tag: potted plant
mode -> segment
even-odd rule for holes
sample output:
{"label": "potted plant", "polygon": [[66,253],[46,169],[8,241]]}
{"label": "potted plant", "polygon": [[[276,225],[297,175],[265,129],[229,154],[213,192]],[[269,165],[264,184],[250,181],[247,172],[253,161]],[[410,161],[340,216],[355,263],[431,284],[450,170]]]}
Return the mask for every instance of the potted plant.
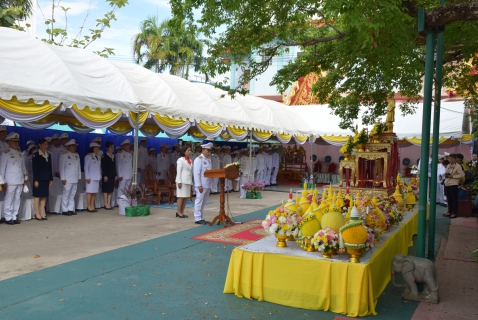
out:
{"label": "potted plant", "polygon": [[344,154],[344,160],[349,160],[352,152],[353,147],[354,149],[355,144],[353,140],[353,137],[350,136],[349,138],[339,151],[340,152],[343,154]]}
{"label": "potted plant", "polygon": [[264,190],[265,185],[266,184],[257,180],[254,180],[252,183],[252,192],[254,196],[255,199],[262,199],[261,191]]}
{"label": "potted plant", "polygon": [[125,215],[129,217],[140,216],[146,216],[150,214],[150,207],[146,204],[151,201],[151,191],[144,185],[146,184],[142,184],[135,188],[129,185],[122,189],[123,195],[119,198],[119,202],[126,202],[127,206],[124,207],[124,211]]}
{"label": "potted plant", "polygon": [[374,125],[370,133],[370,137],[372,137],[374,143],[380,143],[380,136],[387,128],[386,124],[380,121],[381,119],[379,118],[374,124]]}
{"label": "potted plant", "polygon": [[368,143],[369,139],[366,129],[362,129],[360,132],[356,132],[354,139],[355,145],[356,143],[359,148],[359,152],[364,152],[366,143]]}

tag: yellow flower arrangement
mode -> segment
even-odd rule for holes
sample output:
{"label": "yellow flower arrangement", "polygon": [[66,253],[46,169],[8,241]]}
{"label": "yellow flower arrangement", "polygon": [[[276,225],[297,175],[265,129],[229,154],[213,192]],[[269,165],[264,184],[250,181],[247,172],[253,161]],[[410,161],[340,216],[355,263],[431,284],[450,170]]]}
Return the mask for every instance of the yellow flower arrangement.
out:
{"label": "yellow flower arrangement", "polygon": [[387,128],[385,123],[379,122],[381,121],[376,121],[370,133],[371,136],[378,135],[382,134]]}
{"label": "yellow flower arrangement", "polygon": [[343,153],[341,154],[351,153],[354,146],[355,146],[354,139],[350,136],[349,138],[344,145],[340,148],[339,152]]}

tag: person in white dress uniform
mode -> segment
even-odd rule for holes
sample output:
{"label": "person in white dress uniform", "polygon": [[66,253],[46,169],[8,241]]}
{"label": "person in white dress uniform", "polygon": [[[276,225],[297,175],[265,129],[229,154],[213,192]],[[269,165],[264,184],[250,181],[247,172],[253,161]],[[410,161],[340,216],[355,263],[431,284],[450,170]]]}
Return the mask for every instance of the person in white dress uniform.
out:
{"label": "person in white dress uniform", "polygon": [[212,180],[213,179],[204,177],[204,171],[212,169],[211,158],[210,160],[211,149],[213,146],[212,142],[202,145],[201,144],[202,152],[194,161],[193,165],[194,179],[194,183],[196,191],[196,196],[194,208],[195,224],[208,224],[208,222],[204,220],[204,207],[208,199],[210,193]]}
{"label": "person in white dress uniform", "polygon": [[444,184],[441,183],[445,180],[446,167],[442,164],[444,160],[444,156],[443,155],[439,155],[437,171],[437,181],[436,200],[437,204],[444,205],[445,201],[444,196]]}
{"label": "person in white dress uniform", "polygon": [[104,156],[104,153],[102,149],[101,148],[102,142],[102,138],[98,136],[98,137],[95,138],[91,141],[99,145],[100,147],[97,154],[100,159]]}
{"label": "person in white dress uniform", "polygon": [[3,185],[3,189],[5,193],[4,202],[4,214],[6,222],[9,225],[19,224],[20,222],[17,217],[20,204],[20,198],[23,187],[27,182],[28,178],[28,173],[25,166],[22,153],[18,151],[19,143],[19,135],[12,131],[6,138],[9,148],[0,154],[0,181]]}
{"label": "person in white dress uniform", "polygon": [[[224,154],[222,158],[222,164],[221,162],[222,167],[220,168],[223,168],[228,164],[232,163],[232,159],[230,154],[231,150],[231,147],[229,146],[225,146],[224,149]],[[233,187],[232,185],[232,181],[228,179],[225,179],[225,191],[231,191]]]}
{"label": "person in white dress uniform", "polygon": [[66,147],[65,144],[69,141],[67,132],[60,135],[59,140],[61,144],[60,146],[58,140],[59,139],[55,139],[54,146],[52,150],[52,163],[54,175],[56,177],[60,177],[59,172],[59,159],[61,154],[66,151]]}
{"label": "person in white dress uniform", "polygon": [[75,197],[77,189],[77,186],[81,179],[81,166],[79,154],[76,152],[77,146],[75,139],[72,139],[65,144],[67,150],[62,153],[59,159],[59,173],[62,186],[62,193],[61,208],[62,214],[67,216],[76,215],[75,206]]}
{"label": "person in white dress uniform", "polygon": [[256,180],[263,182],[264,177],[265,163],[265,158],[262,150],[262,146],[257,149],[256,159],[257,163],[257,169]]}
{"label": "person in white dress uniform", "polygon": [[189,217],[184,213],[187,201],[191,194],[191,187],[193,183],[192,175],[192,171],[193,163],[189,157],[191,150],[189,146],[183,146],[180,153],[182,156],[177,161],[177,173],[175,183],[176,181],[177,210],[176,217],[181,218],[185,218]]}
{"label": "person in white dress uniform", "polygon": [[241,152],[241,156],[239,159],[240,165],[241,163],[240,174],[240,183],[241,189],[240,198],[246,198],[246,191],[241,187],[245,184],[244,183],[249,181],[253,181],[253,177],[254,177],[251,165],[250,157],[248,155],[248,150],[246,149],[242,149]]}
{"label": "person in white dress uniform", "polygon": [[[212,169],[217,169],[221,168],[220,161],[219,157],[217,153],[219,152],[220,148],[221,147],[214,147],[211,156]],[[212,194],[217,194],[219,190],[219,178],[212,178],[211,193]]]}
{"label": "person in white dress uniform", "polygon": [[143,137],[140,141],[140,144],[138,148],[138,160],[137,169],[138,173],[137,178],[137,184],[138,186],[145,183],[145,179],[144,172],[145,169],[149,159],[148,151],[146,146],[147,142],[147,139]]}
{"label": "person in white dress uniform", "polygon": [[170,164],[175,164],[173,165],[177,166],[177,160],[181,157],[182,157],[179,144],[177,143],[175,144],[174,145],[174,149],[170,154]]}
{"label": "person in white dress uniform", "polygon": [[[232,151],[231,154],[232,162],[240,162],[239,153],[238,151]],[[234,192],[238,192],[240,191],[239,188],[240,176],[234,180],[233,183],[233,190]]]}
{"label": "person in white dress uniform", "polygon": [[100,146],[96,143],[90,143],[89,153],[85,156],[84,161],[84,171],[85,175],[86,187],[87,211],[90,212],[98,212],[95,208],[95,202],[96,194],[99,190],[99,183],[101,179],[101,159],[97,154]]}
{"label": "person in white dress uniform", "polygon": [[32,140],[28,140],[30,141],[27,141],[25,150],[24,150],[22,154],[25,156],[27,156],[30,150],[30,147],[33,145],[35,145],[35,142]]}
{"label": "person in white dress uniform", "polygon": [[278,151],[278,147],[276,146],[277,147],[273,147],[272,152],[273,150],[272,157],[272,164],[271,181],[271,185],[277,185],[277,177],[279,169],[280,159],[280,157]]}
{"label": "person in white dress uniform", "polygon": [[8,143],[6,141],[7,134],[6,127],[2,125],[1,127],[0,125],[0,154],[9,149]]}
{"label": "person in white dress uniform", "polygon": [[123,191],[126,187],[126,186],[131,184],[132,176],[133,158],[130,152],[130,140],[127,139],[121,143],[123,151],[117,154],[116,158],[117,162],[117,174],[119,183],[118,184],[118,189],[117,193],[118,199],[124,195]]}
{"label": "person in white dress uniform", "polygon": [[273,163],[272,162],[272,152],[271,148],[268,148],[267,150],[266,148],[267,154],[263,155],[265,156],[265,165],[266,169],[265,172],[264,181],[265,185],[270,185],[271,176]]}
{"label": "person in white dress uniform", "polygon": [[167,180],[168,178],[168,172],[170,165],[169,155],[167,152],[167,146],[163,144],[161,146],[161,151],[162,152],[157,155],[157,168],[158,178]]}
{"label": "person in white dress uniform", "polygon": [[154,175],[158,174],[157,173],[157,163],[156,150],[154,147],[150,147],[148,150],[149,154],[148,159],[148,164],[152,167]]}

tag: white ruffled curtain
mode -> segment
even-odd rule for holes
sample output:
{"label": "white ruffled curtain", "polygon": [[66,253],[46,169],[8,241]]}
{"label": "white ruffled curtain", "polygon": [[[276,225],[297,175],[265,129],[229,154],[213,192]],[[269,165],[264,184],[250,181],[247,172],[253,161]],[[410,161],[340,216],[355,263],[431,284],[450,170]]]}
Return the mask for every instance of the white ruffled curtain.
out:
{"label": "white ruffled curtain", "polygon": [[300,145],[305,144],[305,142],[309,141],[307,140],[309,139],[306,139],[302,141],[301,141],[298,139],[297,139],[295,135],[293,137],[296,143]]}
{"label": "white ruffled curtain", "polygon": [[78,126],[68,121],[66,125],[74,131],[78,133],[89,133],[94,131],[94,129],[87,127]]}
{"label": "white ruffled curtain", "polygon": [[220,136],[223,131],[225,128],[225,126],[221,126],[223,127],[219,130],[213,133],[208,132],[202,129],[201,126],[197,125],[196,128],[204,135],[209,139],[214,139]]}
{"label": "white ruffled curtain", "polygon": [[158,128],[157,131],[151,132],[146,131],[142,129],[140,129],[140,132],[145,136],[149,138],[156,137],[161,131],[162,130]]}
{"label": "white ruffled curtain", "polygon": [[107,130],[112,133],[116,135],[123,136],[128,134],[133,131],[133,128],[128,129],[124,130],[117,130],[110,128],[107,129]]}
{"label": "white ruffled curtain", "polygon": [[4,119],[9,119],[13,121],[21,123],[22,122],[33,122],[41,119],[47,116],[56,109],[51,108],[51,111],[39,114],[33,115],[28,115],[20,114],[13,112],[10,111],[4,108],[0,108],[0,116]]}
{"label": "white ruffled curtain", "polygon": [[164,125],[155,118],[153,116],[153,118],[158,126],[170,137],[176,139],[182,136],[187,133],[187,132],[194,123],[195,122],[188,121],[184,123],[184,124],[180,126],[170,127]]}
{"label": "white ruffled curtain", "polygon": [[284,144],[290,143],[288,142],[292,139],[291,138],[287,139],[283,139],[279,134],[277,134],[275,135],[278,141]]}
{"label": "white ruffled curtain", "polygon": [[18,122],[21,126],[30,129],[37,130],[46,129],[53,125],[57,123],[57,122],[58,121],[55,120],[51,121],[43,123],[34,123],[22,122]]}

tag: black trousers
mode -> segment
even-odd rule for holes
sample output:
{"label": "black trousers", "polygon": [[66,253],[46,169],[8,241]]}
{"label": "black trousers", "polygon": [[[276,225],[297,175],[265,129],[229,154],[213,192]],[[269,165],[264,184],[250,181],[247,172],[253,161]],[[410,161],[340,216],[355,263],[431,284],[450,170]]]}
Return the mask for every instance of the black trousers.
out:
{"label": "black trousers", "polygon": [[448,205],[448,211],[450,215],[453,214],[457,215],[458,201],[458,187],[457,185],[454,185],[450,186],[446,186],[444,187],[445,191],[445,195],[447,199]]}

